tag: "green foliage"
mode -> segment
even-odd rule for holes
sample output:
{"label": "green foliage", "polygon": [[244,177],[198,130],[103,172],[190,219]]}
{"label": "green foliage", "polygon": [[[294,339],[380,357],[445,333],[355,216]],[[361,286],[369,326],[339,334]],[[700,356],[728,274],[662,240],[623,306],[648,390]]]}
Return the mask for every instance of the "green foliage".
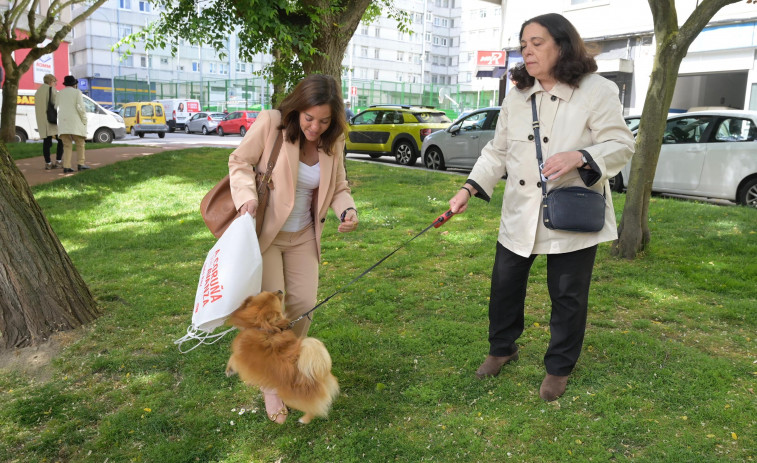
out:
{"label": "green foliage", "polygon": [[[182,336],[188,326],[200,267],[214,241],[199,217],[196,207],[205,192],[226,173],[227,149],[195,149],[157,154],[107,166],[34,188],[36,198],[105,314],[70,337],[75,338],[46,370],[47,380],[5,370],[0,375],[0,461],[19,462],[267,462],[508,461],[537,462],[572,461],[707,462],[751,461],[755,459],[757,403],[754,398],[757,319],[755,209],[652,197],[649,223],[655,237],[643,258],[633,261],[611,258],[607,243],[600,246],[594,273],[585,348],[563,398],[546,404],[537,395],[544,373],[542,358],[549,339],[549,302],[543,257],[537,258],[530,279],[520,360],[492,379],[476,380],[473,373],[487,352],[487,303],[504,184],[497,186],[491,205],[474,199],[467,212],[422,235],[316,311],[310,334],[327,344],[342,391],[329,417],[299,426],[295,410],[282,427],[267,421],[259,393],[224,375],[230,339],[181,355],[172,341]],[[464,176],[348,160],[347,167],[361,221],[357,232],[339,235],[336,216],[330,215],[325,227],[319,297],[327,297],[431,223],[444,210]],[[613,194],[619,212],[625,195]]]}

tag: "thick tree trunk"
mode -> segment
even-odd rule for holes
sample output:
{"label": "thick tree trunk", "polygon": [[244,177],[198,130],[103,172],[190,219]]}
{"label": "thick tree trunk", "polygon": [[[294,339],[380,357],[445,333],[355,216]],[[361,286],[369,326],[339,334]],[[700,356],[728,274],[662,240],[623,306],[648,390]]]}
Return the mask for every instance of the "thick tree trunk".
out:
{"label": "thick tree trunk", "polygon": [[14,141],[15,135],[15,127],[17,103],[18,88],[20,77],[17,69],[12,57],[12,50],[0,49],[0,54],[2,54],[2,62],[5,73],[2,91],[2,105],[0,108],[0,139],[6,143]]}
{"label": "thick tree trunk", "polygon": [[0,348],[13,348],[34,345],[46,340],[51,333],[75,328],[95,319],[99,315],[99,311],[91,293],[48,223],[23,176],[11,158],[4,144],[0,143],[0,247]]}

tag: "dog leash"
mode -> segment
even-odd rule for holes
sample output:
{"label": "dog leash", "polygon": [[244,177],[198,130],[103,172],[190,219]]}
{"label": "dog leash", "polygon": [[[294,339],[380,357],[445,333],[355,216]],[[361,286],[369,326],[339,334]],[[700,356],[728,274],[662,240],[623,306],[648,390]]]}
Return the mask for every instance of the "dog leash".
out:
{"label": "dog leash", "polygon": [[333,297],[342,292],[353,283],[361,278],[382,263],[388,258],[414,240],[432,228],[438,228],[451,218],[454,214],[450,209],[448,211],[439,216],[433,223],[405,242],[390,253],[381,259],[341,288],[327,297],[310,310],[306,312],[296,319],[290,322],[289,326],[293,327],[297,322],[306,317],[310,318],[310,314],[328,301]]}

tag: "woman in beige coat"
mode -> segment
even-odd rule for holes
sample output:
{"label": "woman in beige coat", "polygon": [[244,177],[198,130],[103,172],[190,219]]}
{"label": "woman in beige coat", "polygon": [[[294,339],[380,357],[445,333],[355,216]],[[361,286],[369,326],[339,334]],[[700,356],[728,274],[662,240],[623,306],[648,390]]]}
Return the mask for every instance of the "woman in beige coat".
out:
{"label": "woman in beige coat", "polygon": [[[55,88],[55,84],[57,80],[53,74],[46,74],[43,79],[43,83],[35,93],[35,116],[39,135],[42,140],[43,155],[45,162],[45,170],[55,169],[62,166],[63,146],[61,140],[57,138],[58,131],[57,123],[50,123],[47,118],[47,108],[50,101],[55,108],[57,92]],[[50,151],[53,136],[58,139],[56,149],[56,162],[52,162],[50,155]]]}
{"label": "woman in beige coat", "polygon": [[[559,14],[546,14],[526,21],[520,31],[521,48],[524,64],[510,71],[516,86],[504,100],[493,140],[484,148],[465,185],[450,201],[452,213],[464,212],[470,197],[475,196],[488,201],[498,181],[507,174],[498,240],[492,277],[489,310],[489,354],[476,372],[477,378],[496,376],[504,365],[518,358],[517,340],[524,330],[524,304],[530,268],[537,254],[547,254],[547,283],[552,305],[550,324],[551,339],[544,360],[547,373],[539,390],[541,399],[553,401],[564,393],[568,378],[578,359],[583,343],[588,306],[589,287],[598,243],[617,239],[615,214],[608,182],[628,161],[633,153],[634,140],[624,121],[616,84],[595,74],[597,67],[573,25]],[[575,186],[587,187],[605,195],[604,227],[598,232],[583,233],[547,229],[542,222],[542,187],[540,174],[547,178],[547,189]],[[534,137],[531,101],[533,96],[537,104],[544,164],[540,173]]]}
{"label": "woman in beige coat", "polygon": [[[232,152],[229,159],[230,184],[234,204],[240,212],[255,215],[258,206],[254,168],[265,173],[268,159],[279,135],[284,138],[272,175],[273,187],[258,240],[263,258],[262,291],[284,290],[285,294],[285,315],[293,321],[316,305],[321,236],[329,207],[340,217],[339,232],[355,231],[358,223],[357,212],[346,177],[343,158],[345,119],[341,94],[332,76],[312,75],[304,78],[281,104],[279,110],[261,112],[237,149]],[[265,390],[264,395],[268,417],[274,422],[283,423],[287,414],[287,409],[275,391]],[[306,335],[311,321],[308,316],[294,324],[293,330],[301,337]]]}
{"label": "woman in beige coat", "polygon": [[77,167],[78,171],[89,169],[85,162],[85,140],[87,133],[87,118],[82,93],[76,87],[78,83],[75,77],[69,75],[64,78],[63,84],[65,88],[58,93],[57,98],[58,120],[58,132],[64,145],[63,160],[63,173],[69,173],[74,172],[72,168],[72,142],[76,143],[78,158]]}

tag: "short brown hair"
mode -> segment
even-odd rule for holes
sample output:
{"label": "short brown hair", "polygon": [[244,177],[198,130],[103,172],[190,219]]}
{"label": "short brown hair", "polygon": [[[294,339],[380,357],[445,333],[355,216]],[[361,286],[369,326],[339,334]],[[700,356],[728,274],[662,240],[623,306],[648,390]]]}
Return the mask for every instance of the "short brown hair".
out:
{"label": "short brown hair", "polygon": [[328,155],[333,155],[334,146],[339,137],[343,135],[346,129],[345,112],[341,92],[338,87],[335,79],[331,76],[320,74],[313,74],[304,78],[284,100],[280,103],[279,107],[282,117],[280,129],[285,129],[285,137],[289,142],[294,143],[299,140],[301,145],[306,140],[299,123],[299,117],[301,112],[314,106],[329,105],[331,110],[331,124],[320,137],[319,148],[323,149]]}
{"label": "short brown hair", "polygon": [[[595,59],[589,52],[583,40],[573,25],[562,14],[550,13],[534,17],[524,22],[520,30],[519,40],[523,38],[524,28],[533,22],[545,27],[560,49],[559,57],[551,73],[557,81],[565,83],[575,88],[584,76],[597,70],[597,65]],[[510,70],[510,76],[519,90],[533,87],[535,79],[527,71],[524,64],[519,64]]]}

